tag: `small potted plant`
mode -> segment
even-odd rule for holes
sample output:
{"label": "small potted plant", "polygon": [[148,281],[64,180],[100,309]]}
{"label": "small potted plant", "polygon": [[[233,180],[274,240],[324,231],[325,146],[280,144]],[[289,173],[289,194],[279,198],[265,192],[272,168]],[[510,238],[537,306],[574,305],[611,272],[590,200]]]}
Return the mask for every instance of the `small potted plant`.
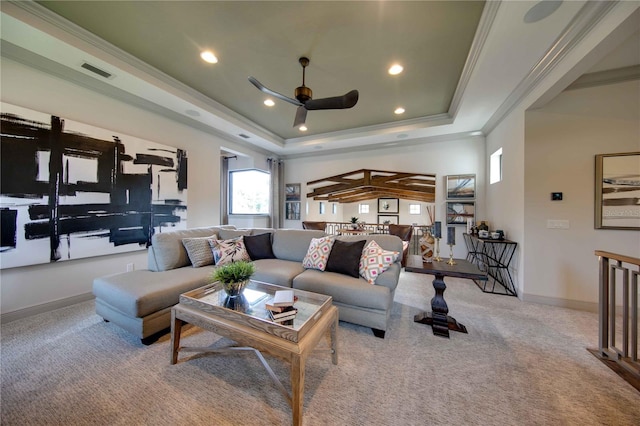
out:
{"label": "small potted plant", "polygon": [[253,263],[248,261],[237,261],[218,266],[212,274],[212,278],[216,281],[221,282],[222,286],[229,297],[235,297],[241,295],[244,289],[248,283],[250,278],[255,271],[255,267]]}
{"label": "small potted plant", "polygon": [[351,225],[352,229],[357,229],[358,227],[358,222],[359,218],[354,216],[355,217],[351,217],[350,222],[351,220]]}

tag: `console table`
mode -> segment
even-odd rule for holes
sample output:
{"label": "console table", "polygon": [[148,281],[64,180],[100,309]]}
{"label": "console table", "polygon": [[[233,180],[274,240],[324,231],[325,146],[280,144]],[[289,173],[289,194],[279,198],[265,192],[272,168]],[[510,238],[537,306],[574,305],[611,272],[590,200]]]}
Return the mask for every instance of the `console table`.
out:
{"label": "console table", "polygon": [[491,279],[481,283],[477,280],[473,280],[483,292],[515,296],[517,296],[517,291],[510,272],[509,267],[514,255],[517,246],[516,242],[504,239],[487,239],[465,233],[463,235],[468,252],[467,256],[467,260],[475,264],[482,270],[486,272]]}
{"label": "console table", "polygon": [[479,269],[475,264],[463,259],[455,259],[456,265],[449,265],[445,260],[437,262],[427,263],[423,261],[421,255],[409,255],[407,261],[405,271],[434,275],[433,286],[435,291],[435,295],[431,300],[431,304],[432,312],[422,312],[414,316],[414,322],[431,325],[433,333],[436,335],[449,338],[449,330],[467,333],[466,327],[462,324],[457,322],[455,318],[448,316],[448,306],[444,298],[444,292],[446,288],[443,277],[447,276],[470,279],[476,281],[487,280],[486,274]]}

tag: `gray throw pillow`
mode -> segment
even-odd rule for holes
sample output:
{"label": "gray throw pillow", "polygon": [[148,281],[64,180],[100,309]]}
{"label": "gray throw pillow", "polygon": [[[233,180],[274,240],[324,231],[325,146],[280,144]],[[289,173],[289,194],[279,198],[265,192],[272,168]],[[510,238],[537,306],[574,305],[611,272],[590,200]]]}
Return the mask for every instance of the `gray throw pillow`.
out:
{"label": "gray throw pillow", "polygon": [[182,239],[182,243],[186,250],[193,267],[200,267],[213,264],[214,260],[213,254],[208,240],[215,240],[219,237],[215,234],[208,237],[188,238]]}

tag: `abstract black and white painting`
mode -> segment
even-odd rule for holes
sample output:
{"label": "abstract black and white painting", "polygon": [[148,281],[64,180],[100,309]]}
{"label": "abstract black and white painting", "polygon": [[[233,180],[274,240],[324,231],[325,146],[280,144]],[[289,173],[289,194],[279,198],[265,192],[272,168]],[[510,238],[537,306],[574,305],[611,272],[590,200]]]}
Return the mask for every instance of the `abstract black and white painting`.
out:
{"label": "abstract black and white painting", "polygon": [[186,228],[187,196],[187,156],[186,151],[88,125],[0,102],[1,115],[0,160],[1,173],[0,188],[0,268],[8,268],[139,250],[149,246],[153,234],[167,228],[177,229]]}

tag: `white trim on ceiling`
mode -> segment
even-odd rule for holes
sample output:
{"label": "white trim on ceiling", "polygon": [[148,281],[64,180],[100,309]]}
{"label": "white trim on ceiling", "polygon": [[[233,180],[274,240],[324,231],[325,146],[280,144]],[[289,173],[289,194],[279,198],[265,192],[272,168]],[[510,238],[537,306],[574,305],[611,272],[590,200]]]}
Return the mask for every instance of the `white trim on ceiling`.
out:
{"label": "white trim on ceiling", "polygon": [[608,70],[585,74],[568,86],[565,90],[571,90],[587,88],[635,80],[640,80],[640,65],[635,65],[616,69]]}
{"label": "white trim on ceiling", "polygon": [[102,95],[145,110],[224,140],[266,155],[274,155],[273,152],[247,142],[239,138],[235,139],[225,132],[220,131],[212,127],[166,108],[123,90],[115,88],[108,84],[82,72],[70,68],[31,52],[21,47],[15,45],[5,40],[0,40],[0,51],[1,57],[9,59],[54,77],[59,78]]}
{"label": "white trim on ceiling", "polygon": [[462,72],[460,77],[450,105],[448,113],[454,120],[457,115],[463,95],[476,67],[477,63],[491,29],[501,3],[501,1],[487,1],[484,6],[481,18],[477,29]]}
{"label": "white trim on ceiling", "polygon": [[[160,89],[170,88],[169,92],[180,96],[186,101],[204,109],[221,119],[243,128],[245,133],[253,133],[258,137],[281,146],[285,142],[281,137],[221,104],[197,91],[130,54],[109,43],[83,28],[60,16],[48,9],[32,1],[20,1],[10,0],[9,3],[64,32],[73,38],[84,42],[127,66],[132,70],[137,71],[135,77],[148,81],[150,77],[161,84]],[[63,41],[69,43],[68,39]]]}
{"label": "white trim on ceiling", "polygon": [[617,1],[594,2],[588,1],[580,10],[555,41],[552,46],[541,58],[526,76],[502,103],[487,122],[482,129],[484,134],[488,134],[535,89],[538,85],[551,71],[593,28],[603,18],[615,7]]}

